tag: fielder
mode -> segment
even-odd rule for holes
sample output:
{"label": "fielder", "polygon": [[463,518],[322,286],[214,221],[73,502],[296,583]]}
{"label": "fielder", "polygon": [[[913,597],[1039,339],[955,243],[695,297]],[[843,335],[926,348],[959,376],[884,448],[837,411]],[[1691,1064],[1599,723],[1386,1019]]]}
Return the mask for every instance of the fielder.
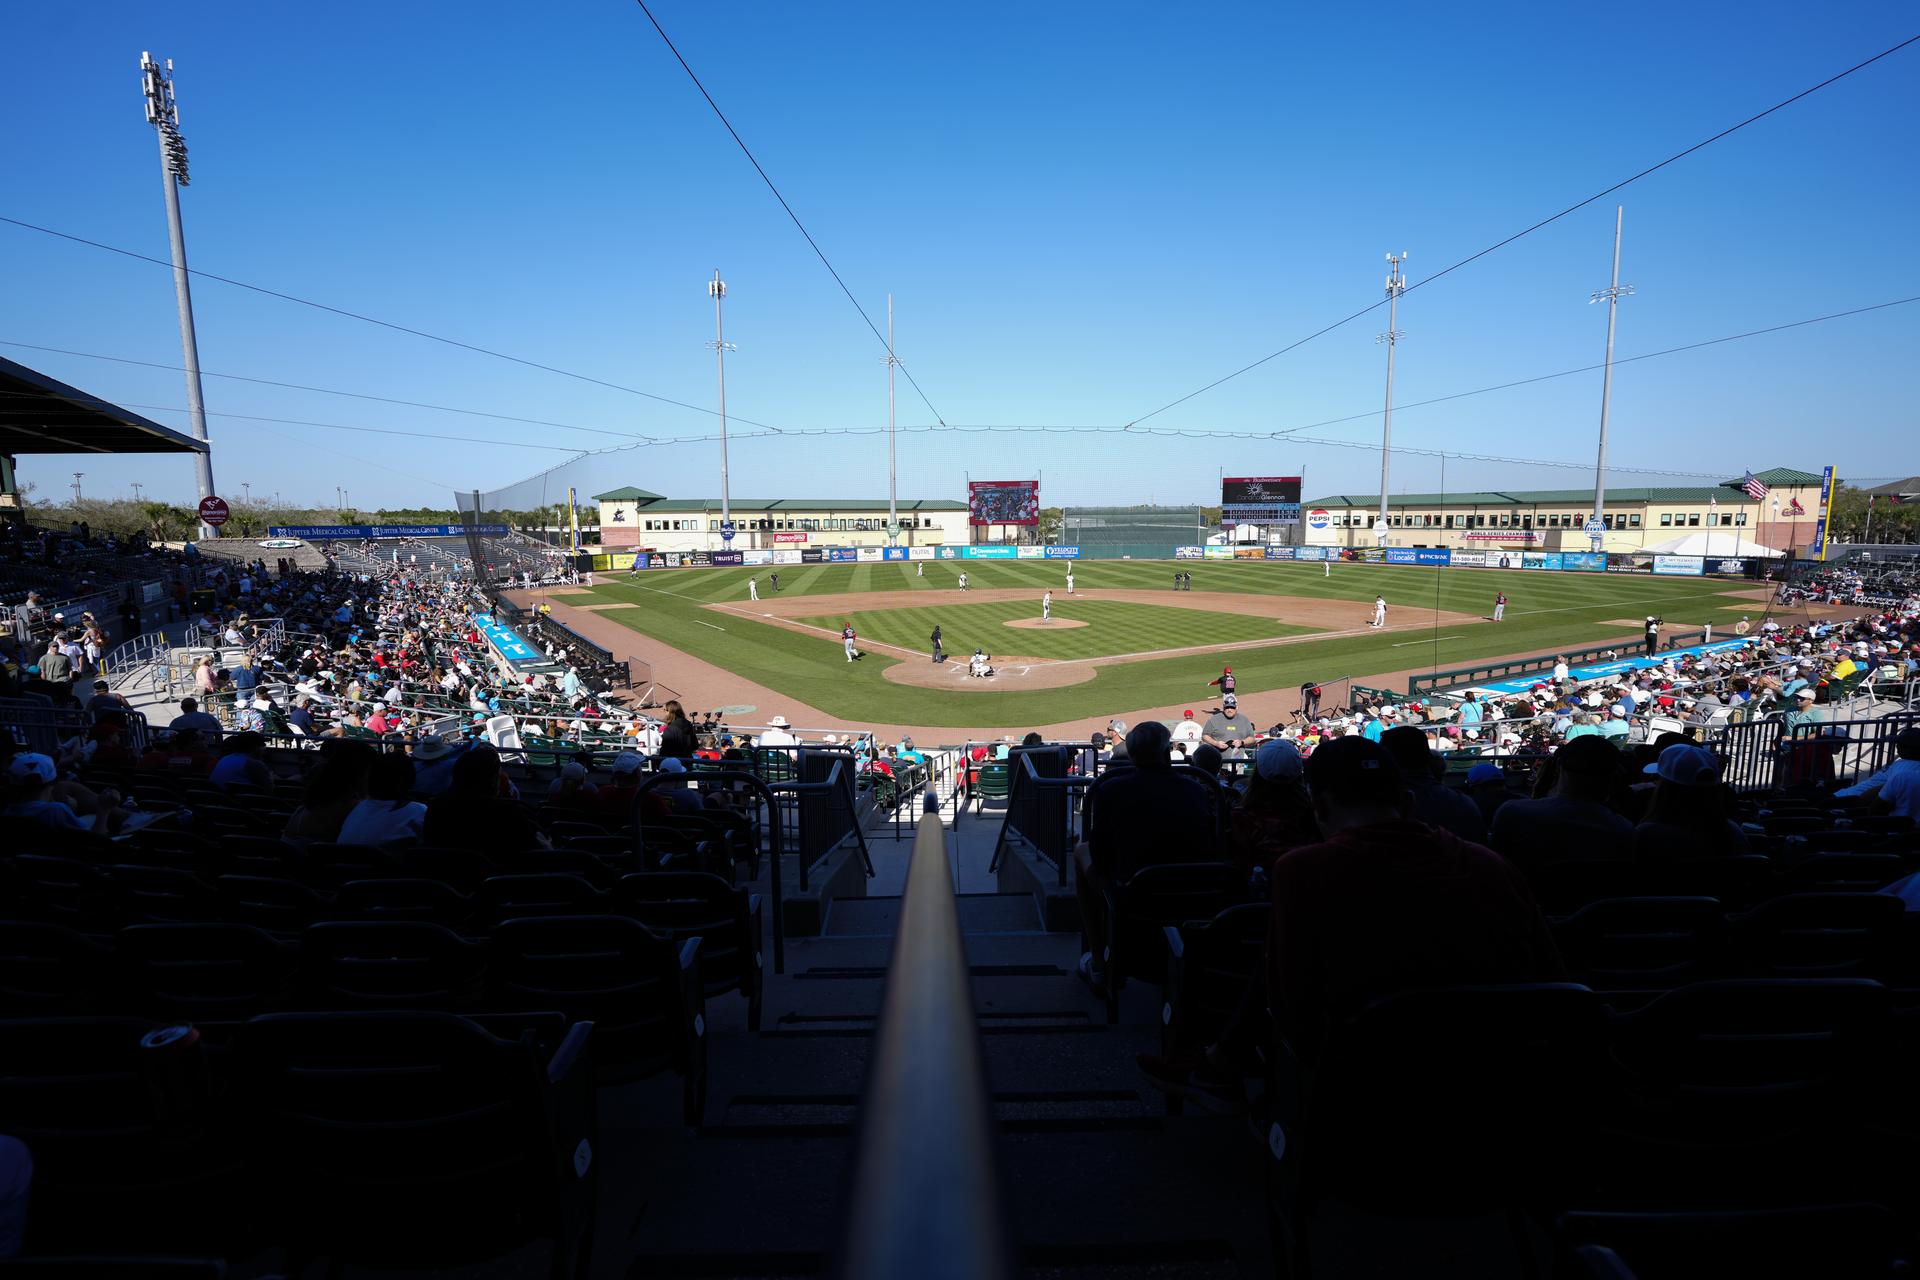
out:
{"label": "fielder", "polygon": [[1043,594],[1042,609],[1042,622],[1049,621],[1051,614],[1052,594],[1050,589]]}
{"label": "fielder", "polygon": [[1377,629],[1385,626],[1387,607],[1383,597],[1377,595],[1374,603],[1372,627]]}
{"label": "fielder", "polygon": [[1504,591],[1497,593],[1493,608],[1492,621],[1499,622],[1504,621],[1504,614],[1508,601]]}
{"label": "fielder", "polygon": [[852,663],[858,655],[856,648],[857,633],[850,622],[845,625],[841,634],[846,661]]}
{"label": "fielder", "polygon": [[749,596],[750,601],[759,601],[757,585],[757,578],[751,575],[748,580]]}
{"label": "fielder", "polygon": [[1075,589],[1074,574],[1070,564],[1066,573],[1066,590],[1069,595],[1074,594]]}
{"label": "fielder", "polygon": [[964,591],[968,589],[968,578],[966,572],[961,572],[958,576],[958,589]]}

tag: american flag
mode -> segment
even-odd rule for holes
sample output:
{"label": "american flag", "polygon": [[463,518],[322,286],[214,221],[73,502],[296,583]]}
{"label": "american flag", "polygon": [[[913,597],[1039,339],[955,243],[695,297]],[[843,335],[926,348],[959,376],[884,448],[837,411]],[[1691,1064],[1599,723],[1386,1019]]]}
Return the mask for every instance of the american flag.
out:
{"label": "american flag", "polygon": [[1754,501],[1761,501],[1765,499],[1769,491],[1768,485],[1754,476],[1752,472],[1748,471],[1745,476],[1741,487],[1748,497]]}

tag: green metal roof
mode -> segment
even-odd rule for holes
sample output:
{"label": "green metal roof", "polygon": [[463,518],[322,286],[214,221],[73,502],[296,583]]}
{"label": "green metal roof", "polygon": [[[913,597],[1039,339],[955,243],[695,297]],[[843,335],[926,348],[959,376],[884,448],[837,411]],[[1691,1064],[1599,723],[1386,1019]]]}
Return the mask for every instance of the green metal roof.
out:
{"label": "green metal roof", "polygon": [[[1451,493],[1389,494],[1389,507],[1428,506],[1442,507],[1563,506],[1590,509],[1595,495],[1591,489],[1484,491]],[[1736,484],[1724,486],[1609,488],[1606,495],[1609,505],[1643,503],[1705,503],[1711,498],[1730,505],[1755,505]],[[1353,495],[1334,495],[1308,500],[1303,506],[1378,508],[1378,493]]]}
{"label": "green metal roof", "polygon": [[[1812,473],[1791,468],[1779,467],[1754,473],[1756,478],[1771,486],[1783,486],[1787,487],[1817,485],[1821,483],[1823,476],[1819,473]],[[1732,479],[1728,483],[1737,485],[1744,480],[1744,476]]]}
{"label": "green metal roof", "polygon": [[648,502],[660,500],[664,495],[629,486],[593,496],[593,501],[639,501]]}
{"label": "green metal roof", "polygon": [[[732,512],[748,512],[805,514],[860,511],[886,512],[890,505],[886,499],[759,499],[734,497],[729,500]],[[720,498],[714,497],[693,499],[665,499],[644,504],[642,514],[669,513],[717,513],[721,507]],[[920,500],[902,499],[897,502],[897,509],[904,512],[959,512],[968,510],[967,503],[948,500]]]}

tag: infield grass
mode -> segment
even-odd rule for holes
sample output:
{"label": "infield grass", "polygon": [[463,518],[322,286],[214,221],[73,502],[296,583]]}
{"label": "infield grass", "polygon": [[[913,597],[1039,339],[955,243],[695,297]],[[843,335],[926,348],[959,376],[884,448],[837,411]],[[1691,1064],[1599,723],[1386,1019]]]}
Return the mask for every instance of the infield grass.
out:
{"label": "infield grass", "polygon": [[[916,652],[927,651],[932,627],[940,625],[947,652],[965,655],[977,647],[987,652],[1060,660],[1080,659],[1219,643],[1233,643],[1308,634],[1315,630],[1264,618],[1163,606],[1067,598],[1057,592],[1051,615],[1057,627],[1009,627],[1009,621],[1039,619],[1038,603],[1024,600],[872,609],[845,615],[818,615],[795,620],[837,632],[850,619],[863,644],[888,644]],[[1087,625],[1074,627],[1063,624],[1078,621]]]}

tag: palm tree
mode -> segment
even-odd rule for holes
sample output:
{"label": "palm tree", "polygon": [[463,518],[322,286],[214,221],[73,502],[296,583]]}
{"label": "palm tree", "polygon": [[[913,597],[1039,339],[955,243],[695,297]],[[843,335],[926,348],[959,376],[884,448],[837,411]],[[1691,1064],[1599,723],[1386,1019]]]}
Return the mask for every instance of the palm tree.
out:
{"label": "palm tree", "polygon": [[140,510],[154,541],[166,541],[169,528],[177,509],[167,503],[157,502],[141,503]]}

